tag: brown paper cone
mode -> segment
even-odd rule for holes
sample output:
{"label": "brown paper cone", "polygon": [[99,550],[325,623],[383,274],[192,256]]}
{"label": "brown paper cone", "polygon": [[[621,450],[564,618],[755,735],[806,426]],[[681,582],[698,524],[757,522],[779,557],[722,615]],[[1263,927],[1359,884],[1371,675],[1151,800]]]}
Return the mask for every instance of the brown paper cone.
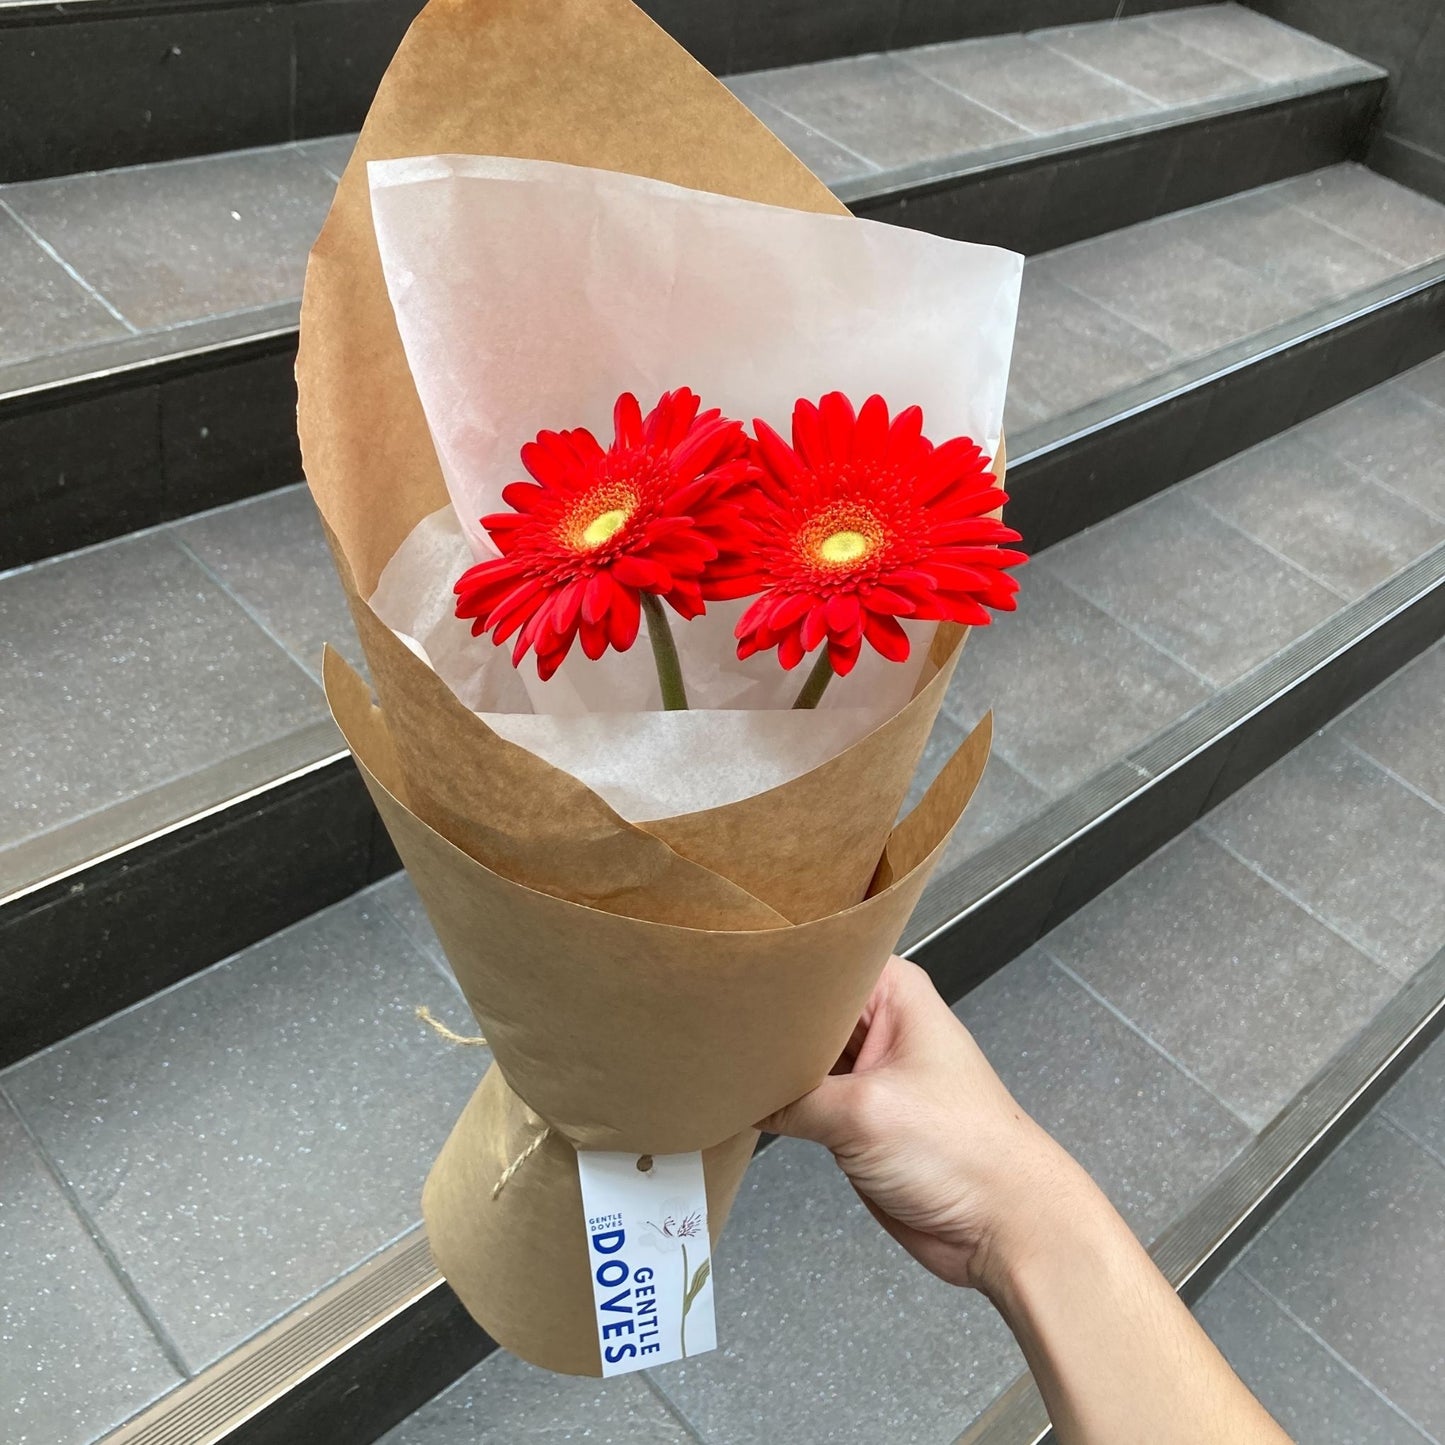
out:
{"label": "brown paper cone", "polygon": [[542,1366],[598,1373],[574,1150],[587,1148],[659,1153],[705,1150],[713,1232],[720,1229],[751,1150],[753,1123],[816,1084],[836,1058],[987,759],[988,720],[965,743],[903,826],[893,824],[958,657],[962,631],[943,628],[915,698],[891,720],[819,769],[743,803],[642,826],[628,823],[580,782],[493,733],[381,624],[366,602],[397,546],[448,498],[392,316],[372,230],[364,164],[371,159],[449,152],[516,155],[625,171],[724,194],[825,212],[843,208],[763,126],[626,0],[433,0],[412,26],[379,91],[307,270],[298,364],[299,422],[305,465],[382,705],[338,655],[326,655],[326,687],[335,714],[497,1060],[454,1130],[428,1181],[423,1207],[436,1259],[467,1307],[498,1341]]}
{"label": "brown paper cone", "polygon": [[[754,931],[705,930],[623,917],[527,888],[493,872],[446,840],[410,810],[388,727],[360,677],[328,647],[324,679],[333,711],[493,1051],[495,1064],[452,1133],[428,1180],[423,1209],[438,1263],[471,1313],[501,1343],[548,1369],[598,1373],[575,1148],[660,1153],[714,1150],[707,1163],[712,1228],[720,1230],[751,1148],[750,1126],[814,1086],[833,1064],[987,761],[991,718],[979,724],[898,830],[888,855],[913,865],[854,907],[808,922]],[[546,1127],[551,1131],[535,1152],[521,1158]]]}

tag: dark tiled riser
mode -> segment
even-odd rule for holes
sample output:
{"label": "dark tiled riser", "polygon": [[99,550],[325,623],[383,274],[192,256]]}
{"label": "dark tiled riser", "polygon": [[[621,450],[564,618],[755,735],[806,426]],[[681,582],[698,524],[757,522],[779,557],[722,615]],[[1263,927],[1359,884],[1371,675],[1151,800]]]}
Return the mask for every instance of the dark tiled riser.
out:
{"label": "dark tiled riser", "polygon": [[0,455],[5,456],[7,477],[4,525],[0,529],[0,571],[298,482],[302,473],[296,432],[295,333],[259,341],[245,341],[195,356],[146,364],[107,376],[0,400]]}
{"label": "dark tiled riser", "polygon": [[1055,144],[1040,154],[976,165],[951,177],[935,174],[915,182],[902,178],[889,186],[869,177],[838,188],[857,215],[982,244],[991,244],[1033,255],[1142,221],[1325,166],[1360,154],[1384,89],[1384,80],[1370,80],[1270,104],[1208,116],[1191,122],[1060,147]]}
{"label": "dark tiled riser", "polygon": [[362,888],[401,866],[349,756],[140,845],[0,906],[0,1066],[6,1065],[150,995]]}
{"label": "dark tiled riser", "polygon": [[[283,4],[201,5],[161,9],[127,0],[109,4],[85,0],[67,9],[38,4],[13,7],[0,24],[0,181],[23,180],[338,132],[358,128],[379,79],[423,0],[296,0]],[[715,74],[769,68],[870,51],[1014,30],[1109,19],[1122,10],[1116,0],[828,0],[646,0],[642,6]],[[1174,8],[1185,0],[1125,0],[1123,14]]]}

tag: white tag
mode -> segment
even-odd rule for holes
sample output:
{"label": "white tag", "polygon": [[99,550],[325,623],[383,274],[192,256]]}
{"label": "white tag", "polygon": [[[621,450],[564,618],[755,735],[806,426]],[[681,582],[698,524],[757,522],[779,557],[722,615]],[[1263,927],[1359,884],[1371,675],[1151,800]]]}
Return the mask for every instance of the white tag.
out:
{"label": "white tag", "polygon": [[699,1354],[717,1348],[704,1177],[700,1153],[648,1156],[626,1153],[581,1151],[578,1159],[603,1377],[609,1377]]}

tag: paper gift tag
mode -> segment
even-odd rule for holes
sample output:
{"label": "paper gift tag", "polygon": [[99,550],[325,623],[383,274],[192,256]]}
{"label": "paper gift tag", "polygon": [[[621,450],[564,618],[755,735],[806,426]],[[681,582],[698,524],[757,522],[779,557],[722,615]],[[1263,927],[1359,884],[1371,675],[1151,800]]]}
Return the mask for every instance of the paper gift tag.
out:
{"label": "paper gift tag", "polygon": [[609,1377],[714,1350],[716,1337],[704,1174],[700,1153],[648,1156],[625,1153],[582,1151],[578,1158],[603,1377]]}

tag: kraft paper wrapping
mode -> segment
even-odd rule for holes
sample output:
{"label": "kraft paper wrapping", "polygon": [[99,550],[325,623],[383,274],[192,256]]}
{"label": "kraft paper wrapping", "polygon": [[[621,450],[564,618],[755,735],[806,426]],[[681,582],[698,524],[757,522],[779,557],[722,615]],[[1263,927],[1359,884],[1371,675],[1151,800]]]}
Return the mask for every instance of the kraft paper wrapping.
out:
{"label": "kraft paper wrapping", "polygon": [[[331,651],[325,665],[328,700],[496,1058],[446,1144],[427,1182],[423,1209],[435,1258],[467,1308],[499,1343],[545,1368],[600,1374],[574,1150],[705,1151],[712,1233],[720,1232],[756,1137],[751,1124],[815,1085],[837,1057],[987,760],[989,720],[963,744],[908,820],[893,825],[962,646],[962,630],[941,627],[914,698],[889,720],[823,766],[744,802],[642,825],[627,822],[582,782],[494,732],[379,620],[366,601],[401,543],[448,499],[386,294],[368,205],[367,160],[447,152],[533,157],[611,169],[800,209],[840,212],[839,203],[769,132],[628,0],[434,0],[413,25],[381,86],[307,270],[298,361],[299,426],[306,468],[379,698]],[[493,1199],[496,1181],[547,1126],[552,1131]]]}

